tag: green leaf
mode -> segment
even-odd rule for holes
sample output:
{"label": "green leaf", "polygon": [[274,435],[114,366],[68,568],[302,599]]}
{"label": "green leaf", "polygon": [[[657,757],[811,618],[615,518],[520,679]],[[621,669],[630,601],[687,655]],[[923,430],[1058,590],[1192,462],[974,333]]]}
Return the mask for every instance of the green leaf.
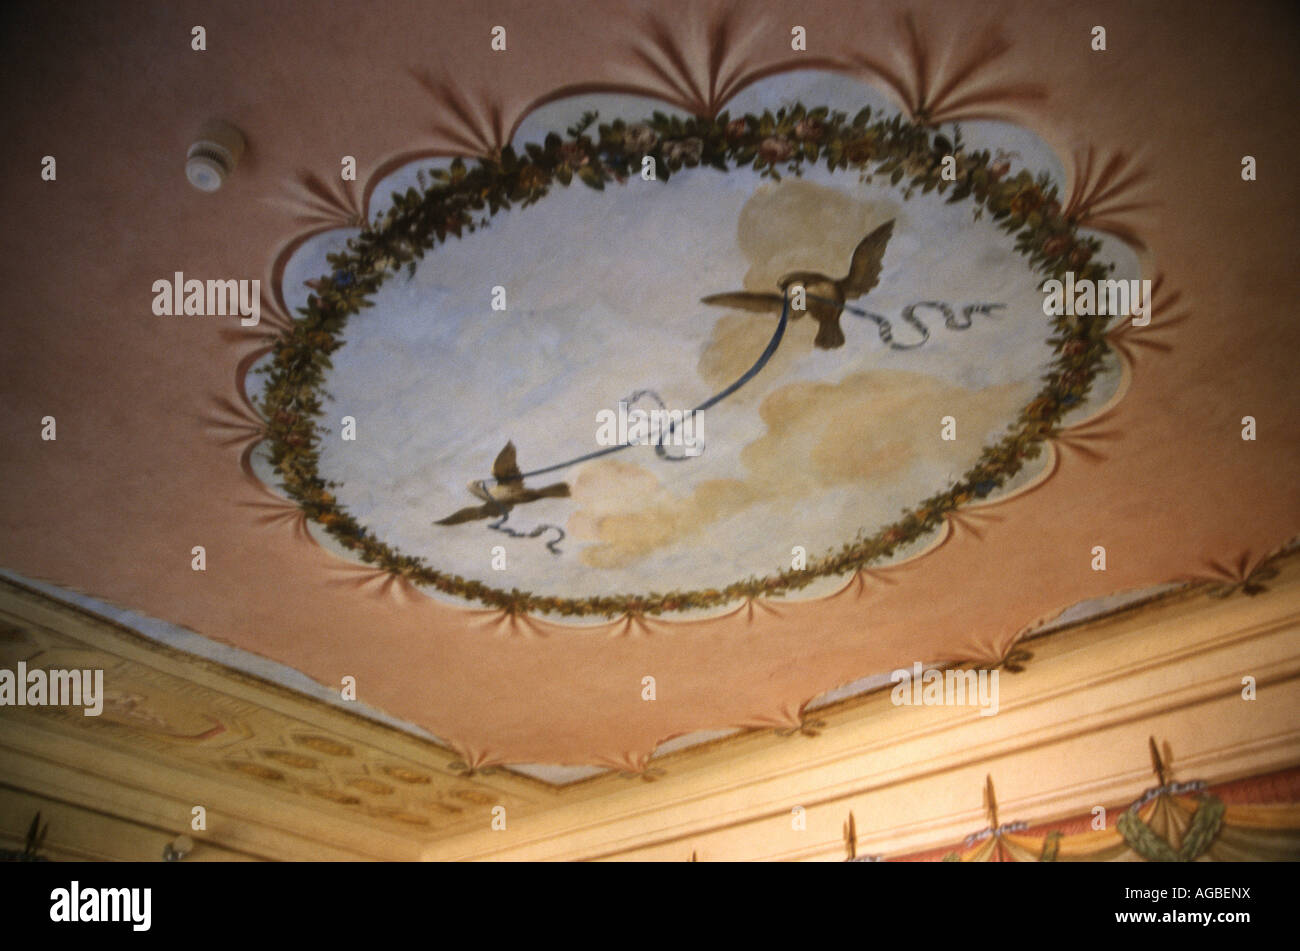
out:
{"label": "green leaf", "polygon": [[1216,797],[1206,796],[1201,802],[1196,811],[1181,844],[1179,857],[1184,861],[1193,861],[1210,848],[1219,833],[1225,808],[1223,802]]}
{"label": "green leaf", "polygon": [[1180,857],[1166,841],[1158,835],[1134,813],[1125,811],[1118,820],[1117,828],[1129,846],[1147,861],[1172,862],[1180,861]]}

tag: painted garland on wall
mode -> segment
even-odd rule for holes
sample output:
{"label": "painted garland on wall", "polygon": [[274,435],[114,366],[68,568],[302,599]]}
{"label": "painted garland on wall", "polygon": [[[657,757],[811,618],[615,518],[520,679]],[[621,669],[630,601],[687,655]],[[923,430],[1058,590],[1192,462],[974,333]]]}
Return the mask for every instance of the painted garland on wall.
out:
{"label": "painted garland on wall", "polygon": [[[1106,352],[1106,318],[1052,317],[1053,360],[1043,386],[1002,439],[985,447],[976,463],[954,485],[928,498],[870,537],[859,537],[807,563],[806,568],[744,579],[721,588],[575,598],[537,595],[516,589],[505,590],[443,571],[384,542],[354,518],[336,499],[319,459],[324,379],[349,319],[360,314],[385,279],[405,268],[412,274],[423,255],[445,241],[482,228],[496,212],[538,203],[555,186],[579,182],[598,191],[638,174],[645,154],[654,157],[660,181],[685,168],[708,166],[722,172],[746,166],[773,180],[822,161],[829,171],[854,169],[867,181],[878,175],[900,189],[905,201],[917,191],[947,193],[949,204],[971,199],[976,219],[987,214],[1009,234],[1033,271],[1048,279],[1073,271],[1079,280],[1103,280],[1113,267],[1094,261],[1101,242],[1078,234],[1078,221],[1063,212],[1056,185],[1046,175],[1010,174],[1009,162],[986,151],[966,151],[958,129],[952,137],[894,116],[872,122],[869,108],[854,115],[798,105],[772,113],[682,119],[657,112],[646,122],[597,124],[596,113],[588,113],[563,136],[554,133],[516,153],[510,146],[470,167],[461,159],[421,175],[422,188],[394,195],[392,207],[347,243],[347,251],[328,257],[332,272],[308,284],[314,291],[292,325],[274,343],[258,408],[264,418],[269,458],[283,489],[309,517],[361,560],[418,585],[506,611],[582,616],[652,615],[720,607],[741,599],[788,594],[824,576],[843,575],[885,559],[938,528],[949,514],[971,501],[986,498],[1042,452],[1042,441],[1057,432],[1064,415],[1086,398]],[[956,156],[956,181],[945,180],[940,172],[946,155]]]}

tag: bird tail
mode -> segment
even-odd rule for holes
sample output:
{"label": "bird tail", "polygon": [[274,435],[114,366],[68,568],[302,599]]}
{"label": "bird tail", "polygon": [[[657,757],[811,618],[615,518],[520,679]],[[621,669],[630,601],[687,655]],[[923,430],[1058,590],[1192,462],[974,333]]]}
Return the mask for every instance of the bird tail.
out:
{"label": "bird tail", "polygon": [[833,349],[841,347],[845,342],[845,337],[837,319],[820,321],[818,332],[814,341],[816,346],[823,349]]}
{"label": "bird tail", "polygon": [[541,497],[566,498],[570,496],[570,488],[567,483],[561,482],[536,490],[536,494]]}

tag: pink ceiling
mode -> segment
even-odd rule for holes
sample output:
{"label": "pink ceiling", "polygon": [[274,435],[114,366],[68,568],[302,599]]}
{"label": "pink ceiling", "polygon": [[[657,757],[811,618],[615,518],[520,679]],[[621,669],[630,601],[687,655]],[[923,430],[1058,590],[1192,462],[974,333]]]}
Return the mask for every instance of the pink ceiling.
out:
{"label": "pink ceiling", "polygon": [[[291,665],[328,685],[355,675],[363,700],[447,738],[472,762],[589,762],[637,769],[659,741],[695,729],[794,722],[804,701],[835,685],[917,660],[998,660],[1033,622],[1086,598],[1182,578],[1238,579],[1300,530],[1296,298],[1296,18],[1287,6],[1179,5],[1008,3],[917,4],[913,36],[896,5],[854,3],[745,4],[728,47],[744,70],[838,60],[909,104],[978,53],[982,69],[963,81],[987,100],[955,114],[995,112],[1035,130],[1064,157],[1087,223],[1141,242],[1145,269],[1161,277],[1152,324],[1114,338],[1133,370],[1131,388],[1116,408],[1055,441],[1057,471],[1031,491],[958,517],[940,549],[899,567],[858,576],[839,594],[818,601],[754,603],[712,621],[625,619],[588,629],[439,603],[305,543],[287,513],[240,471],[238,364],[266,341],[212,320],[153,316],[151,283],[178,270],[202,277],[269,277],[278,253],[305,230],[302,173],[333,177],[343,154],[357,155],[361,182],[412,152],[454,151],[449,112],[412,73],[451,78],[473,113],[512,123],[543,93],[571,85],[665,87],[635,50],[653,50],[644,14],[612,11],[610,3],[429,5],[382,2],[348,5],[234,3],[81,6],[74,14],[32,3],[15,17],[2,66],[10,116],[3,141],[4,365],[0,428],[0,566],[132,608]],[[185,183],[182,156],[200,124],[219,115],[243,129],[250,149],[225,189],[205,196]],[[654,4],[689,73],[706,76],[708,14],[696,3]],[[808,60],[788,50],[792,24],[808,28]],[[489,29],[507,25],[509,52],[489,52]],[[208,51],[190,51],[190,27],[206,26]],[[57,157],[58,181],[40,181],[40,158]],[[1109,50],[1089,50],[1092,26],[1106,26]],[[1244,154],[1258,159],[1259,181],[1240,180]],[[208,571],[190,571],[192,546],[206,546]],[[1240,440],[1242,416],[1257,417],[1259,440]],[[1090,570],[1092,546],[1107,547],[1108,571]],[[38,438],[45,415],[58,418],[57,442]],[[640,700],[644,675],[656,676],[658,700]],[[979,45],[991,26],[1007,49]]]}

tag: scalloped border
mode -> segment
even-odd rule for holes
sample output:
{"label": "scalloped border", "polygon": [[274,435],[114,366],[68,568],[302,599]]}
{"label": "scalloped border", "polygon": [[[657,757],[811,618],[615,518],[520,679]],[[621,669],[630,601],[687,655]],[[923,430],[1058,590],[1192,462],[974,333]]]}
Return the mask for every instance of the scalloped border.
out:
{"label": "scalloped border", "polygon": [[[744,579],[720,589],[567,598],[504,590],[443,573],[379,540],[340,506],[319,472],[317,420],[329,354],[343,345],[342,334],[348,318],[359,313],[389,274],[410,266],[437,244],[483,225],[495,212],[538,202],[556,182],[567,186],[575,178],[598,190],[608,181],[626,182],[645,153],[654,156],[663,181],[682,168],[709,165],[723,171],[749,164],[773,179],[824,158],[829,169],[856,169],[869,177],[886,173],[895,186],[908,177],[903,193],[953,190],[950,203],[973,197],[977,216],[986,211],[1016,238],[1016,247],[1045,279],[1075,269],[1081,279],[1102,279],[1112,268],[1092,261],[1101,241],[1079,236],[1079,216],[1062,211],[1057,188],[1044,173],[1036,180],[1025,170],[1011,177],[1009,163],[961,148],[959,128],[952,138],[897,116],[870,124],[869,108],[849,120],[845,113],[797,106],[772,114],[681,119],[656,112],[647,122],[628,125],[621,120],[598,127],[599,139],[586,134],[596,116],[588,114],[561,139],[555,132],[517,156],[509,146],[470,169],[457,157],[448,169],[433,170],[429,186],[394,196],[394,206],[349,241],[347,253],[328,256],[334,272],[310,283],[317,293],[273,342],[269,383],[256,406],[265,421],[264,438],[283,489],[300,509],[364,562],[401,579],[512,614],[523,612],[580,616],[656,615],[721,607],[743,599],[788,594],[822,577],[863,569],[938,528],[960,507],[987,497],[1041,452],[1043,442],[1061,431],[1061,418],[1086,396],[1105,355],[1107,318],[1054,317],[1054,360],[1043,390],[1022,410],[1009,435],[987,447],[958,483],[922,502],[868,539],[860,537],[811,562],[806,569]],[[958,181],[940,179],[940,159],[949,153],[958,156]],[[310,235],[301,236],[279,260],[282,264]],[[283,309],[280,280],[272,291]]]}

